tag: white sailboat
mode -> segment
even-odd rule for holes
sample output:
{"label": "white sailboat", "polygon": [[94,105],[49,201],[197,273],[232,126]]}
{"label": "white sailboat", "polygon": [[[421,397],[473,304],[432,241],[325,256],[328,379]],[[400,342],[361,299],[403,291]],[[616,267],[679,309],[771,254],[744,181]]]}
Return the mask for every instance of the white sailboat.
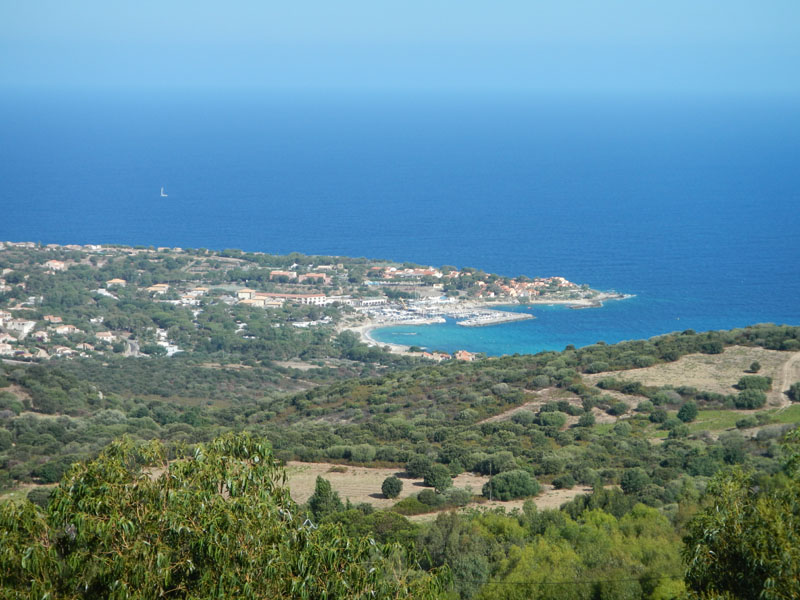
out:
{"label": "white sailboat", "polygon": [[162,197],[168,197],[168,194],[165,193],[164,188],[162,185],[160,195]]}

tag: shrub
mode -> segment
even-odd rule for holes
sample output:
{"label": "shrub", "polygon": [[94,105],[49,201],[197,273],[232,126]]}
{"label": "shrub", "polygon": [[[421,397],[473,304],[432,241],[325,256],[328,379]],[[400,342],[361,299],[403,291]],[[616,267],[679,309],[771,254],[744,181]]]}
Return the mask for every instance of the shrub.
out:
{"label": "shrub", "polygon": [[705,342],[700,345],[700,352],[706,354],[720,354],[724,351],[724,346],[722,342],[718,340],[711,341]]}
{"label": "shrub", "polygon": [[424,477],[424,485],[436,488],[436,491],[441,492],[452,485],[452,480],[450,470],[445,465],[439,464],[433,464]]}
{"label": "shrub", "polygon": [[587,412],[580,417],[577,424],[580,427],[590,427],[594,425],[596,420],[594,414],[590,412]]}
{"label": "shrub", "polygon": [[385,497],[392,499],[397,498],[402,490],[403,484],[401,480],[393,475],[385,479],[381,487],[381,490]]}
{"label": "shrub", "polygon": [[676,439],[681,438],[688,437],[690,431],[687,425],[681,424],[670,429],[668,436],[669,439]]}
{"label": "shrub", "polygon": [[539,415],[539,421],[542,426],[560,428],[566,424],[566,414],[559,412],[544,412]]}
{"label": "shrub", "polygon": [[766,401],[766,396],[762,391],[754,389],[745,389],[736,396],[734,400],[734,405],[740,409],[753,409],[762,407]]}
{"label": "shrub", "polygon": [[355,462],[369,462],[375,459],[376,451],[375,447],[369,444],[359,444],[351,448],[351,454],[350,458]]}
{"label": "shrub", "polygon": [[628,411],[628,406],[623,402],[615,402],[607,411],[608,414],[614,416],[619,416],[624,414]]}
{"label": "shrub", "polygon": [[755,427],[758,425],[758,421],[755,416],[750,415],[741,419],[737,420],[735,424],[737,429],[745,429]]}
{"label": "shrub", "polygon": [[531,412],[527,410],[523,410],[514,414],[510,420],[515,423],[525,426],[531,425],[535,420],[535,415]]}
{"label": "shrub", "polygon": [[751,373],[757,373],[761,368],[761,364],[757,361],[753,361],[750,366],[749,371]]}
{"label": "shrub", "polygon": [[792,402],[800,402],[800,382],[795,382],[797,383],[792,384],[789,389],[787,395]]}
{"label": "shrub", "polygon": [[409,460],[406,464],[406,471],[410,477],[417,478],[424,478],[433,465],[432,460],[426,456],[420,455],[416,455]]}
{"label": "shrub", "polygon": [[772,383],[772,379],[768,377],[756,375],[747,375],[740,378],[740,379],[736,386],[740,390],[753,390],[768,391],[771,387]]}
{"label": "shrub", "polygon": [[665,423],[668,418],[668,414],[666,410],[660,408],[653,410],[649,416],[649,420],[654,423]]}
{"label": "shrub", "polygon": [[[431,507],[421,502],[416,495],[412,495],[405,498],[396,503],[391,509],[394,512],[407,516],[426,513],[431,511]],[[430,490],[422,490],[425,491],[432,491]]]}
{"label": "shrub", "polygon": [[12,434],[5,429],[0,428],[0,451],[4,451],[12,447],[13,441]]}
{"label": "shrub", "polygon": [[540,489],[539,483],[526,471],[519,469],[505,472],[495,476],[483,486],[482,491],[484,496],[503,501],[532,496],[538,493]]}
{"label": "shrub", "polygon": [[685,423],[688,423],[695,420],[698,414],[698,410],[697,406],[695,402],[689,401],[682,406],[678,412],[677,415],[678,418]]}
{"label": "shrub", "polygon": [[308,506],[315,520],[319,520],[329,514],[342,511],[344,507],[338,493],[332,489],[330,482],[320,476],[316,476],[315,491],[308,501]]}
{"label": "shrub", "polygon": [[629,469],[624,472],[620,481],[620,486],[625,494],[635,494],[641,491],[650,483],[650,479],[646,472],[640,467]]}
{"label": "shrub", "polygon": [[465,506],[472,501],[473,495],[470,490],[462,488],[451,488],[445,493],[446,503],[456,506]]}
{"label": "shrub", "polygon": [[564,474],[557,477],[553,480],[553,486],[557,489],[571,489],[575,484],[575,480],[571,474]]}
{"label": "shrub", "polygon": [[52,487],[38,486],[30,490],[27,495],[27,499],[31,502],[43,508],[47,507],[54,490]]}
{"label": "shrub", "polygon": [[425,489],[418,493],[418,500],[423,504],[430,507],[439,507],[445,503],[445,499],[442,495],[437,493],[433,490],[429,489]]}

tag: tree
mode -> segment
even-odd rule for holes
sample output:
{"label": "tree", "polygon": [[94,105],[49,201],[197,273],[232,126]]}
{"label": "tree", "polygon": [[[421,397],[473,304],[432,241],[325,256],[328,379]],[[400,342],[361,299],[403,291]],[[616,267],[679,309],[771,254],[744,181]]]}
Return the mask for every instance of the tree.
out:
{"label": "tree", "polygon": [[344,506],[340,498],[338,493],[333,490],[329,481],[317,475],[315,486],[315,491],[308,501],[308,506],[314,518],[318,521],[330,514],[343,510]]}
{"label": "tree", "polygon": [[761,364],[757,361],[753,361],[750,366],[749,368],[749,372],[752,373],[757,373],[761,368]]}
{"label": "tree", "polygon": [[795,382],[797,383],[792,384],[789,389],[787,395],[792,402],[800,402],[800,382]]}
{"label": "tree", "polygon": [[452,486],[452,480],[450,470],[445,465],[439,464],[434,464],[424,476],[424,485],[432,487],[438,492],[441,492]]}
{"label": "tree", "polygon": [[401,480],[393,475],[385,479],[381,488],[383,495],[391,499],[398,497],[402,490],[403,484]]}
{"label": "tree", "polygon": [[695,420],[698,414],[698,408],[695,402],[689,401],[682,406],[679,410],[677,414],[678,418],[685,423],[688,423]]}
{"label": "tree", "polygon": [[407,566],[408,555],[398,546],[378,546],[366,538],[345,537],[339,525],[322,525],[316,528],[304,522],[284,483],[286,478],[265,441],[249,436],[229,434],[189,451],[183,449],[169,460],[166,448],[156,442],[137,448],[128,438],[108,446],[95,461],[74,466],[57,488],[45,511],[31,503],[0,502],[0,597],[115,598],[329,598],[438,598],[441,586],[436,578]]}
{"label": "tree", "polygon": [[634,467],[636,468],[627,469],[622,476],[620,483],[622,490],[627,494],[635,494],[641,491],[650,483],[650,479],[646,472],[640,467]]}
{"label": "tree", "polygon": [[422,455],[416,455],[406,463],[406,471],[410,477],[417,478],[424,478],[425,476],[433,465],[432,460],[426,456]]}
{"label": "tree", "polygon": [[753,487],[750,477],[739,468],[717,474],[708,487],[706,497],[711,503],[693,518],[688,527],[683,554],[687,567],[685,580],[689,589],[705,597],[784,599],[800,597],[800,516],[795,508],[800,500],[800,481],[795,474],[790,483],[780,491],[762,492]]}

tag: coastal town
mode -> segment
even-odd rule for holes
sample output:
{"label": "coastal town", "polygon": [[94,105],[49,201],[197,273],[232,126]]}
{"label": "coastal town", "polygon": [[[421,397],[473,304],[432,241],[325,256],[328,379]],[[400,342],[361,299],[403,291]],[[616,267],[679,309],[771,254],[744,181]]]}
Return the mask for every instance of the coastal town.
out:
{"label": "coastal town", "polygon": [[[204,329],[204,312],[226,309],[235,321],[235,334],[245,341],[257,338],[250,330],[247,316],[260,313],[270,319],[271,328],[289,327],[298,330],[354,331],[368,345],[407,354],[412,348],[376,342],[369,333],[378,327],[453,322],[464,327],[481,327],[534,318],[528,313],[502,309],[513,304],[561,303],[574,308],[601,306],[605,300],[625,297],[619,294],[599,292],[561,277],[503,277],[468,268],[435,267],[338,257],[275,256],[259,253],[102,245],[42,245],[30,242],[0,242],[0,355],[6,359],[38,361],[109,353],[127,356],[171,356],[197,347],[197,336],[188,335],[178,322],[184,318],[196,330]],[[432,360],[474,360],[477,355],[462,350],[451,355],[414,348],[418,356]],[[155,312],[155,320],[140,316],[134,324],[125,312]],[[170,306],[169,318],[162,314]]]}

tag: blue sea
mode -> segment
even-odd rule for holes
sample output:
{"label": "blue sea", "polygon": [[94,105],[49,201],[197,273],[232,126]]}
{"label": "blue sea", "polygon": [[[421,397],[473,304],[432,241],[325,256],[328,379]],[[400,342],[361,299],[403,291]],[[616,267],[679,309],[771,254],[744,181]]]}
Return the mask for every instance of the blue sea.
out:
{"label": "blue sea", "polygon": [[559,276],[603,290],[612,289],[637,297],[589,310],[534,307],[535,320],[476,329],[445,325],[381,330],[379,340],[450,350],[458,348],[501,354],[648,337],[676,330],[731,328],[764,321],[800,325],[800,105],[796,101],[753,97],[661,98],[417,95],[254,94],[154,93],[11,92],[0,95],[0,239],[61,243],[114,243],[374,257],[436,265],[470,266],[505,275]]}

